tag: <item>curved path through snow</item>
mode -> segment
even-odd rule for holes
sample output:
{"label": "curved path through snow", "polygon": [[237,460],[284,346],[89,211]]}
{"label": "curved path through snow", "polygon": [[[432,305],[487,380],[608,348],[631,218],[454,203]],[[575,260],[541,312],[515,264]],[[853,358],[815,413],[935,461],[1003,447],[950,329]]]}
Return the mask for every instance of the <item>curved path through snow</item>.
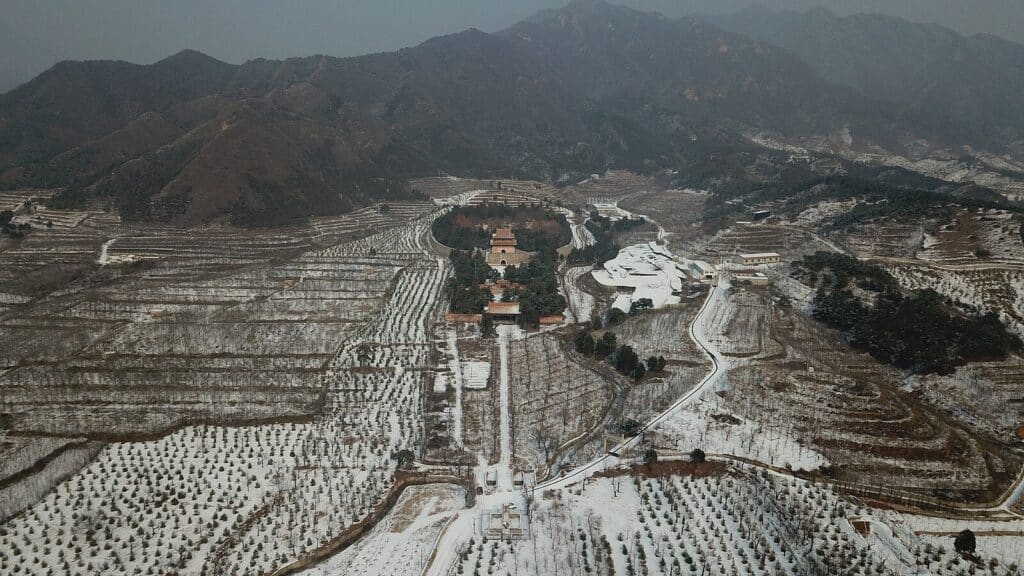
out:
{"label": "curved path through snow", "polygon": [[714,301],[724,297],[724,288],[713,287],[690,326],[689,331],[690,335],[712,362],[712,369],[696,386],[681,396],[668,408],[650,420],[640,429],[641,433],[622,442],[613,448],[610,452],[598,457],[593,460],[562,475],[538,484],[535,489],[552,489],[563,488],[581,481],[604,469],[615,466],[624,462],[620,457],[614,455],[634,447],[641,440],[643,432],[647,432],[684,408],[707,388],[716,383],[726,372],[719,361],[720,355],[714,344],[706,339],[705,315]]}

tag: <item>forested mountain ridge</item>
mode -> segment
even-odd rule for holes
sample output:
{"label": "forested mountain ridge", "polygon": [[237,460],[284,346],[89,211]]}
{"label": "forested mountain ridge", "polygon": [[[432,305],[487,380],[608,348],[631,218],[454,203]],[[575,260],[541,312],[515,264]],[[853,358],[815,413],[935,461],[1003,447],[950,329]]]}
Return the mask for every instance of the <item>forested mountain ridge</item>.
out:
{"label": "forested mountain ridge", "polygon": [[256,60],[235,66],[189,50],[147,67],[120,62],[64,62],[0,98],[0,187],[68,187],[60,200],[69,204],[100,198],[117,207],[125,218],[197,223],[228,218],[237,223],[263,225],[343,211],[380,199],[408,197],[405,178],[439,173],[480,176],[519,176],[566,182],[612,167],[646,171],[675,167],[762,130],[788,138],[827,137],[839,131],[850,134],[857,147],[897,151],[925,141],[951,149],[967,144],[982,149],[1006,141],[923,112],[909,104],[891,104],[828,81],[791,52],[692,18],[670,19],[593,0],[578,0],[562,8],[542,12],[496,35],[472,29],[394,52],[347,58],[316,56],[278,61]]}
{"label": "forested mountain ridge", "polygon": [[854,88],[868,97],[905,106],[915,115],[944,119],[963,129],[971,129],[975,139],[986,133],[990,142],[1014,143],[1020,140],[1024,122],[1024,46],[992,35],[981,34],[966,36],[938,25],[913,23],[896,17],[873,14],[859,14],[843,17],[821,7],[804,13],[772,10],[755,6],[733,14],[705,18],[706,22],[734,32],[762,40],[796,54],[826,80]]}

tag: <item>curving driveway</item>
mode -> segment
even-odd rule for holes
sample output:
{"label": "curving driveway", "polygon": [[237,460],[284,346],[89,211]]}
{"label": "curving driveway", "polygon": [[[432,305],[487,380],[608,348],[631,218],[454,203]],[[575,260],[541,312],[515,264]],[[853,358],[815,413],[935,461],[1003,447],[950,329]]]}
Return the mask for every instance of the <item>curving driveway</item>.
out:
{"label": "curving driveway", "polygon": [[708,374],[694,387],[681,396],[668,408],[651,419],[640,429],[641,433],[620,443],[609,452],[579,467],[572,469],[561,475],[538,484],[534,488],[541,490],[563,488],[581,481],[600,471],[626,462],[614,454],[619,454],[633,447],[641,440],[643,432],[647,432],[684,408],[710,385],[716,384],[726,372],[721,365],[719,351],[706,337],[705,315],[715,301],[725,297],[725,289],[713,286],[689,328],[690,336],[700,347],[712,362],[712,367]]}

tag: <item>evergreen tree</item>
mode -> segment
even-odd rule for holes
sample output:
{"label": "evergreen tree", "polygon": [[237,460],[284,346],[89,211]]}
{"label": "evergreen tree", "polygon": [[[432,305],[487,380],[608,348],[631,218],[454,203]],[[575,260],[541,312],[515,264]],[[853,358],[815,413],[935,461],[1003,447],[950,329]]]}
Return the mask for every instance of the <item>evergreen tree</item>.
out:
{"label": "evergreen tree", "polygon": [[954,544],[955,550],[962,555],[973,555],[976,551],[976,538],[974,533],[969,529],[964,529],[955,537]]}
{"label": "evergreen tree", "polygon": [[645,368],[643,363],[637,363],[636,365],[630,373],[630,375],[634,380],[638,381],[642,380],[645,376],[647,371]]}
{"label": "evergreen tree", "polygon": [[617,338],[615,334],[609,331],[606,331],[595,345],[595,354],[603,358],[611,354],[615,351],[617,344]]}
{"label": "evergreen tree", "polygon": [[589,356],[594,353],[596,343],[593,337],[589,331],[579,331],[574,340],[575,349],[578,353]]}
{"label": "evergreen tree", "polygon": [[490,314],[485,313],[482,317],[480,325],[481,334],[483,338],[491,338],[497,335],[494,325],[493,319]]}

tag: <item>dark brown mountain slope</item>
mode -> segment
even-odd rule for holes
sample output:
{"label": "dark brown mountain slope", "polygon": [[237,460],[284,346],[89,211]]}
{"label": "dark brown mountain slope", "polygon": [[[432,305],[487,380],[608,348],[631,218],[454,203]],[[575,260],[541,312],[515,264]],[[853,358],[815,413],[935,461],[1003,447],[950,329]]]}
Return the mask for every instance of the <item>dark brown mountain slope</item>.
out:
{"label": "dark brown mountain slope", "polygon": [[687,155],[735,141],[746,131],[767,130],[795,137],[824,135],[848,127],[859,146],[881,146],[894,150],[925,136],[940,145],[982,144],[946,121],[938,131],[930,118],[865,98],[853,90],[829,84],[791,53],[690,19],[672,20],[591,0],[578,0],[561,9],[543,12],[497,35],[470,30],[390,53],[342,59],[319,56],[231,65],[188,51],[147,67],[115,62],[64,63],[0,98],[0,186],[69,186],[58,201],[81,202],[98,196],[118,206],[124,217],[195,223],[226,218],[245,224],[272,224],[315,214],[335,213],[379,199],[405,196],[404,177],[440,172],[479,176],[517,175],[567,181],[611,167],[641,170],[682,165]]}
{"label": "dark brown mountain slope", "polygon": [[564,8],[541,12],[501,33],[516,38],[535,49],[576,90],[611,107],[620,109],[632,101],[636,110],[656,108],[657,114],[648,117],[649,125],[690,127],[708,124],[723,126],[741,125],[771,130],[790,136],[826,134],[849,126],[862,144],[879,144],[895,150],[914,137],[941,138],[930,123],[908,116],[903,108],[865,98],[850,89],[830,84],[796,56],[769,43],[729,32],[692,18],[673,19],[608,4],[600,0],[576,0]]}
{"label": "dark brown mountain slope", "polygon": [[889,16],[861,14],[842,17],[822,8],[801,13],[753,7],[734,14],[708,18],[711,23],[735,32],[758,38],[796,54],[829,81],[851,87],[870,97],[904,105],[923,115],[936,116],[961,127],[966,126],[992,139],[1010,142],[1021,139],[1024,128],[1024,46],[994,36],[979,34],[968,38],[938,25],[913,23]]}
{"label": "dark brown mountain slope", "polygon": [[125,62],[96,61],[59,63],[30,82],[0,97],[0,169],[11,165],[50,159],[55,155],[112,133],[147,112],[163,112],[190,101],[222,91],[230,80],[236,67],[216,60],[195,51],[184,51],[147,67]]}

